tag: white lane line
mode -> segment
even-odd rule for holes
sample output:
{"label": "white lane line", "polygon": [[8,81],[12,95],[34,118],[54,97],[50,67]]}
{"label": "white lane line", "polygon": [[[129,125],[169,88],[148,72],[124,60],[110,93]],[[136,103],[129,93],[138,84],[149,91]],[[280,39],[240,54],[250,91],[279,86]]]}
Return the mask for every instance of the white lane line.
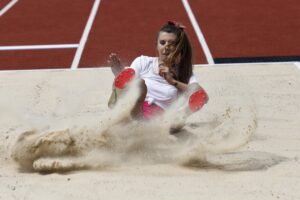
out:
{"label": "white lane line", "polygon": [[71,66],[71,69],[77,69],[81,58],[82,54],[84,48],[90,31],[94,20],[97,13],[97,11],[99,7],[101,0],[95,0],[93,7],[91,12],[87,23],[80,41],[79,46],[77,50]]}
{"label": "white lane line", "polygon": [[201,46],[202,46],[202,48],[206,57],[208,64],[212,64],[211,65],[215,64],[211,53],[209,49],[203,34],[196,19],[188,2],[188,0],[182,0],[182,2],[188,15],[191,22],[195,31]]}
{"label": "white lane line", "polygon": [[294,65],[295,63],[296,67],[298,67],[299,70],[300,68],[300,62],[295,62]]}
{"label": "white lane line", "polygon": [[28,50],[45,49],[59,49],[74,48],[78,48],[79,45],[77,44],[59,44],[57,45],[31,45],[15,46],[0,46],[0,51],[15,50]]}
{"label": "white lane line", "polygon": [[17,0],[11,0],[13,1],[9,1],[11,2],[9,3],[1,10],[0,11],[0,18],[2,16],[11,8],[19,1]]}

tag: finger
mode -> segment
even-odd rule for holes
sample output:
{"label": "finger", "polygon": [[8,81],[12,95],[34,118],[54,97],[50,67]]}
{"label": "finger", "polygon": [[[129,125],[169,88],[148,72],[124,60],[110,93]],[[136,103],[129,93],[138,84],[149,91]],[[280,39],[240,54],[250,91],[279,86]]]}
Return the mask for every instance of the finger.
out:
{"label": "finger", "polygon": [[159,66],[160,71],[161,70],[163,70],[167,67],[163,66]]}
{"label": "finger", "polygon": [[118,58],[117,55],[118,54],[112,53],[111,53],[109,57],[112,59]]}
{"label": "finger", "polygon": [[161,71],[159,71],[159,75],[162,76],[163,76],[163,72]]}
{"label": "finger", "polygon": [[111,59],[107,59],[107,63],[109,64],[113,64],[113,61]]}
{"label": "finger", "polygon": [[112,57],[113,61],[116,62],[120,62],[120,60],[116,55]]}
{"label": "finger", "polygon": [[111,57],[109,57],[113,60],[116,60],[116,56],[115,55],[111,55]]}
{"label": "finger", "polygon": [[165,68],[159,70],[164,73],[169,73],[169,70]]}

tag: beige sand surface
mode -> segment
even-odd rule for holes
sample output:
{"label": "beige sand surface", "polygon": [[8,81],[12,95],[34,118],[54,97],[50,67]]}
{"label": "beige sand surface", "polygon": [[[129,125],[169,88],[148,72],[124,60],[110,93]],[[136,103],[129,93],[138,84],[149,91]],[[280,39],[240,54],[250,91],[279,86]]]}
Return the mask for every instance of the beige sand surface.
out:
{"label": "beige sand surface", "polygon": [[63,70],[23,71],[0,71],[0,199],[131,199],[168,199],[172,200],[217,199],[248,200],[257,199],[300,199],[300,70],[292,63],[285,64],[265,64],[202,66],[194,70],[201,84],[207,91],[211,100],[201,111],[188,118],[185,128],[175,136],[168,134],[169,127],[181,113],[171,110],[163,117],[148,123],[133,122],[123,123],[118,122],[126,116],[134,98],[134,89],[120,104],[117,111],[108,109],[107,105],[113,77],[109,69],[90,69],[71,71]]}

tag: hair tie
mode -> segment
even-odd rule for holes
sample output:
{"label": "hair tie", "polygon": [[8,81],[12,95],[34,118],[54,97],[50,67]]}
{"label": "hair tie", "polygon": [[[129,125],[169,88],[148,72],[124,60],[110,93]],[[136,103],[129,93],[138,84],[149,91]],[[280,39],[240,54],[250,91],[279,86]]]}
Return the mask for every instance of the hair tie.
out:
{"label": "hair tie", "polygon": [[168,24],[171,25],[172,25],[182,30],[186,29],[187,28],[183,25],[175,21],[168,21]]}

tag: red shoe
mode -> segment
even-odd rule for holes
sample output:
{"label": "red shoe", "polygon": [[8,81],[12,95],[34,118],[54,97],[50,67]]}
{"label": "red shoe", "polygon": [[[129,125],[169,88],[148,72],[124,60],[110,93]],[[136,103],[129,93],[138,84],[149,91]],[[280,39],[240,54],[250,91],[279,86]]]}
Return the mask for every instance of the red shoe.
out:
{"label": "red shoe", "polygon": [[135,73],[134,69],[130,68],[125,68],[127,69],[122,70],[122,72],[116,77],[114,81],[114,85],[117,89],[121,89],[125,88],[130,81],[134,78],[135,74]]}
{"label": "red shoe", "polygon": [[115,78],[114,82],[113,86],[114,85],[111,96],[110,97],[108,103],[109,108],[113,108],[116,105],[118,98],[122,92],[122,91],[134,77],[135,76],[135,72],[134,69],[130,68],[124,68],[126,69],[122,70],[120,74]]}
{"label": "red shoe", "polygon": [[174,133],[180,132],[185,125],[186,119],[192,114],[196,112],[202,108],[205,103],[207,103],[208,99],[208,96],[205,91],[202,88],[191,94],[188,101],[188,107],[186,103],[185,103],[183,107],[176,111],[179,112],[175,115],[174,116],[173,123],[171,124],[170,131],[171,134],[176,134]]}
{"label": "red shoe", "polygon": [[195,112],[201,109],[205,103],[206,103],[208,99],[208,95],[206,93],[203,89],[200,89],[198,90],[192,94],[189,98],[189,105],[190,111]]}

